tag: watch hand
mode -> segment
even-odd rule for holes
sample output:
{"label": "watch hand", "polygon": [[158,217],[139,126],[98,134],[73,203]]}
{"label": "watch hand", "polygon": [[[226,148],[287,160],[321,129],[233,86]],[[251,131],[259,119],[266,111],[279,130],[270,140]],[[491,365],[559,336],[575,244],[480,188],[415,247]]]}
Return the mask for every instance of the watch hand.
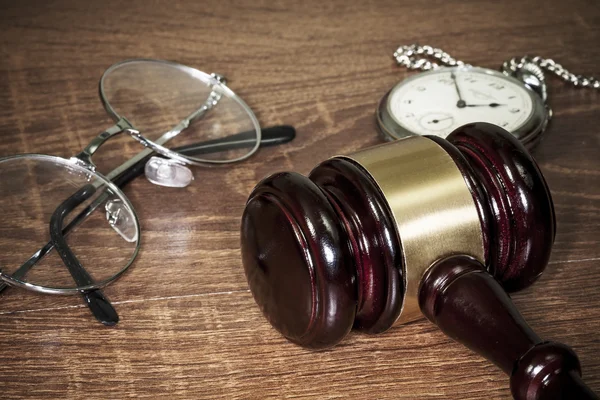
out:
{"label": "watch hand", "polygon": [[448,117],[440,119],[434,119],[430,121],[426,122],[429,124],[433,123],[436,124],[440,122],[446,120],[454,118],[451,116],[449,117]]}
{"label": "watch hand", "polygon": [[450,76],[454,84],[459,99],[456,105],[459,108],[464,108],[466,105],[465,101],[462,98],[462,97],[459,86],[458,86],[454,72],[451,72]]}
{"label": "watch hand", "polygon": [[464,106],[469,107],[491,107],[493,108],[501,106],[505,106],[508,104],[489,103],[491,104],[468,104]]}

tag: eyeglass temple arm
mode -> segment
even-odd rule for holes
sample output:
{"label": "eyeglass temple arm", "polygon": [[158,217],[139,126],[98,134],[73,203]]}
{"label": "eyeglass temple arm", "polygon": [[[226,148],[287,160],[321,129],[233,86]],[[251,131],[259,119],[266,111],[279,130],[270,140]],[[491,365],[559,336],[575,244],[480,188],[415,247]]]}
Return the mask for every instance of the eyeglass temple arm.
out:
{"label": "eyeglass temple arm", "polygon": [[[256,140],[256,131],[244,132],[227,137],[174,148],[173,151],[188,156],[195,156],[247,147],[253,147]],[[262,132],[260,146],[265,147],[273,146],[287,143],[291,141],[295,138],[295,128],[288,125],[279,125],[263,129]],[[113,179],[113,183],[119,187],[122,187],[143,173],[145,165],[149,158],[156,154],[152,153],[129,168]]]}
{"label": "eyeglass temple arm", "polygon": [[[50,232],[51,240],[55,247],[65,266],[66,266],[78,287],[88,286],[94,284],[94,280],[85,269],[69,247],[63,234],[63,225],[65,217],[73,210],[92,196],[96,191],[96,187],[91,184],[87,184],[80,189],[57,207],[52,216],[50,222]],[[84,300],[97,320],[106,325],[115,325],[119,319],[118,315],[113,307],[100,290],[83,291],[82,296]]]}
{"label": "eyeglass temple arm", "polygon": [[[232,142],[234,146],[240,147],[244,144],[249,147],[255,145],[253,140],[248,141],[244,139],[254,136],[256,132],[242,132],[228,137],[181,147],[174,150],[183,154],[192,156],[202,154],[208,154],[214,151],[221,151],[228,150],[228,147],[220,147],[224,144]],[[261,147],[273,146],[287,143],[291,141],[295,138],[295,131],[294,127],[286,125],[281,125],[262,129]],[[32,267],[55,247],[52,240],[40,249],[12,274],[13,278],[20,279],[26,275]],[[62,231],[62,236],[66,235],[82,222],[99,206],[108,198],[108,193],[103,193],[75,217]],[[129,168],[113,179],[116,186],[123,187],[131,181],[143,173],[145,164],[152,155],[152,153]],[[8,287],[7,283],[0,282],[0,293]],[[98,289],[92,292],[100,292]]]}

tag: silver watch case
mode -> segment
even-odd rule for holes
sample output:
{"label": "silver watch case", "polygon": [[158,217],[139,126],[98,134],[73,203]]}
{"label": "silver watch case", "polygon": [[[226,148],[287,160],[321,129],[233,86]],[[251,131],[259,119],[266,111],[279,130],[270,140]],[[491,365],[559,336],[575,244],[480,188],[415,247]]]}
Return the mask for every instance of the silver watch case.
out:
{"label": "silver watch case", "polygon": [[[527,147],[531,149],[537,145],[552,116],[552,112],[550,108],[539,94],[542,84],[545,93],[545,82],[537,82],[539,86],[533,86],[531,79],[525,80],[525,78],[532,78],[519,74],[520,79],[505,74],[501,72],[484,68],[465,66],[460,67],[441,67],[446,70],[458,70],[465,71],[465,69],[493,75],[497,76],[517,84],[524,85],[532,101],[533,109],[531,117],[520,127],[511,133]],[[389,99],[392,93],[400,87],[420,77],[424,74],[429,74],[438,73],[439,69],[431,71],[423,72],[408,78],[395,85],[380,101],[378,107],[376,114],[377,122],[380,132],[386,141],[390,141],[412,136],[420,135],[411,131],[400,125],[392,117],[389,105]]]}

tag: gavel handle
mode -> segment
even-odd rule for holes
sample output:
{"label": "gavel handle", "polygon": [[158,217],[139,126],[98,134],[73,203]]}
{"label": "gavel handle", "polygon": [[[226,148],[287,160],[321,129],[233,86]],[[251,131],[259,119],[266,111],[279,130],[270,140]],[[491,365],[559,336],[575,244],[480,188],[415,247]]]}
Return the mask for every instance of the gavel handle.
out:
{"label": "gavel handle", "polygon": [[490,360],[510,376],[510,386],[513,397],[518,400],[591,399],[600,399],[582,382],[580,363],[574,351],[569,347],[560,343],[543,341],[533,332],[500,285],[477,260],[466,256],[453,256],[442,260],[433,265],[422,280],[419,295],[419,304],[424,315],[447,335]]}

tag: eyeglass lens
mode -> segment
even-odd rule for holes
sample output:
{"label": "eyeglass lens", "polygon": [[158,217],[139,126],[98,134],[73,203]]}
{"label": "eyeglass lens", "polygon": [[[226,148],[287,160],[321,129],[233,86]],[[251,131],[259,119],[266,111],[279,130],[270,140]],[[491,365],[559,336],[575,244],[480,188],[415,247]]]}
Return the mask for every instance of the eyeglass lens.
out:
{"label": "eyeglass lens", "polygon": [[232,92],[226,87],[219,84],[216,78],[197,70],[177,64],[146,60],[131,60],[111,67],[103,77],[101,91],[105,102],[121,117],[127,118],[138,131],[147,139],[155,141],[164,134],[179,126],[182,121],[189,120],[189,125],[162,146],[170,149],[215,140],[219,140],[242,133],[246,133],[245,144],[238,146],[224,146],[220,149],[216,147],[196,157],[209,161],[229,161],[241,158],[254,151],[258,141],[258,126],[251,110]]}
{"label": "eyeglass lens", "polygon": [[[0,160],[0,207],[2,214],[0,229],[0,267],[4,273],[27,283],[47,288],[62,289],[72,289],[100,285],[113,279],[129,266],[135,256],[139,243],[139,227],[134,213],[127,199],[99,175],[59,157],[35,155],[23,155]],[[64,237],[69,249],[85,269],[76,277],[54,249],[55,239]],[[87,218],[74,219],[85,210]],[[57,235],[57,229],[62,231],[65,235]]]}

